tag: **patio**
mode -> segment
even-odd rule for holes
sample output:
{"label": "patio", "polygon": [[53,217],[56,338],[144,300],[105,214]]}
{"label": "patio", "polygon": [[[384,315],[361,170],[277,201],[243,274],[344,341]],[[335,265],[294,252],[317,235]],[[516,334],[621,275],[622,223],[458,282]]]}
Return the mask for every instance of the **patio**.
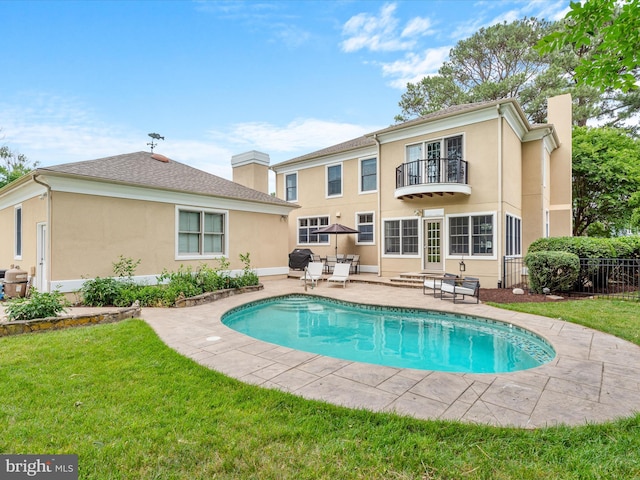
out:
{"label": "patio", "polygon": [[421,290],[410,288],[391,288],[373,275],[366,283],[352,282],[346,289],[330,287],[323,283],[313,289],[307,287],[306,293],[363,303],[442,310],[491,318],[524,327],[546,338],[555,348],[557,355],[553,362],[534,369],[508,374],[463,374],[403,369],[356,363],[303,352],[259,341],[234,331],[221,324],[220,317],[229,309],[248,302],[272,296],[305,292],[299,279],[266,280],[264,290],[231,297],[211,304],[185,309],[143,309],[142,316],[170,347],[204,365],[242,381],[352,408],[363,408],[375,411],[391,411],[424,419],[447,419],[492,425],[534,428],[558,424],[579,425],[602,422],[632,415],[640,409],[640,369],[632,366],[640,364],[640,347],[612,336],[560,320],[501,310],[482,304],[455,304],[423,295]]}

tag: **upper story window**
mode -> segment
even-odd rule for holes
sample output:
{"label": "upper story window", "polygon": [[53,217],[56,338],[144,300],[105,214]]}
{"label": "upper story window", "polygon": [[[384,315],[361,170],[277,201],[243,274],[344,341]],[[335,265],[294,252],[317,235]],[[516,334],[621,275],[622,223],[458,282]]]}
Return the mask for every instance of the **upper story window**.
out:
{"label": "upper story window", "polygon": [[15,230],[14,247],[14,255],[16,259],[21,259],[22,255],[23,230],[22,211],[22,206],[20,205],[15,207],[14,212],[14,224]]}
{"label": "upper story window", "polygon": [[297,182],[297,173],[293,173],[285,175],[285,197],[286,201],[298,201]]}
{"label": "upper story window", "polygon": [[298,244],[329,244],[329,234],[319,234],[313,233],[318,229],[323,228],[329,225],[329,216],[319,216],[315,217],[306,217],[298,218]]}
{"label": "upper story window", "polygon": [[374,244],[374,212],[367,212],[365,213],[356,213],[356,227],[359,231],[356,242],[358,244]]}
{"label": "upper story window", "polygon": [[445,159],[458,160],[463,159],[463,135],[457,135],[455,136],[423,142],[406,146],[405,151],[405,162],[412,162],[420,160],[432,160]]}
{"label": "upper story window", "polygon": [[419,253],[418,248],[419,241],[418,224],[418,219],[384,220],[384,252],[388,255],[416,255]]}
{"label": "upper story window", "polygon": [[360,192],[369,192],[377,190],[377,158],[367,159],[361,160],[360,165]]}
{"label": "upper story window", "polygon": [[490,256],[494,254],[494,214],[484,214],[482,215],[458,216],[449,217],[449,255],[455,255],[480,256]]}
{"label": "upper story window", "polygon": [[225,212],[180,208],[178,211],[178,229],[177,233],[178,241],[177,253],[179,257],[187,258],[188,257],[203,258],[222,255],[226,254],[226,249],[225,232],[227,228],[226,224],[227,216]]}
{"label": "upper story window", "polygon": [[327,173],[327,196],[338,196],[342,195],[342,164],[336,165],[328,166],[326,171]]}
{"label": "upper story window", "polygon": [[506,213],[505,230],[505,254],[508,256],[520,256],[522,252],[521,249],[521,219]]}

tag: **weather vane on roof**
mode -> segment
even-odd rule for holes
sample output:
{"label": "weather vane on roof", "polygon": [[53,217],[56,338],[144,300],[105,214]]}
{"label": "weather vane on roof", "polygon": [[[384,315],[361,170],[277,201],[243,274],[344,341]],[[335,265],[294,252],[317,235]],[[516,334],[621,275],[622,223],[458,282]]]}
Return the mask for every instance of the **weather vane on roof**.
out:
{"label": "weather vane on roof", "polygon": [[153,150],[157,143],[158,142],[154,143],[154,140],[164,140],[164,137],[156,133],[149,133],[148,136],[152,138],[151,142],[146,144],[151,147],[151,153],[153,153]]}

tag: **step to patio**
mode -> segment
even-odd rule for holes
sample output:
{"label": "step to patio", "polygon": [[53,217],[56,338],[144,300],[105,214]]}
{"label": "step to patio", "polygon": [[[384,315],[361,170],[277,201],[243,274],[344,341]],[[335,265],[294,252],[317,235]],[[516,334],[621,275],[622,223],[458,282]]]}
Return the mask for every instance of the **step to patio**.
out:
{"label": "step to patio", "polygon": [[422,287],[424,280],[425,274],[418,272],[409,272],[405,273],[401,273],[399,276],[390,278],[390,281],[395,284],[402,284],[408,286]]}

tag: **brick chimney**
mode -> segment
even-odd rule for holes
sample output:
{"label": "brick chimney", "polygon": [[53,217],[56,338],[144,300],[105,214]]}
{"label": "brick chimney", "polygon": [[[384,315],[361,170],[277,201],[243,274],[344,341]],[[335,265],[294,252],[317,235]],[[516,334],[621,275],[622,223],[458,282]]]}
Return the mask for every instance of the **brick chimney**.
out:
{"label": "brick chimney", "polygon": [[268,194],[269,186],[269,171],[270,159],[268,154],[253,150],[248,152],[232,156],[231,161],[233,172],[233,181],[245,186]]}

